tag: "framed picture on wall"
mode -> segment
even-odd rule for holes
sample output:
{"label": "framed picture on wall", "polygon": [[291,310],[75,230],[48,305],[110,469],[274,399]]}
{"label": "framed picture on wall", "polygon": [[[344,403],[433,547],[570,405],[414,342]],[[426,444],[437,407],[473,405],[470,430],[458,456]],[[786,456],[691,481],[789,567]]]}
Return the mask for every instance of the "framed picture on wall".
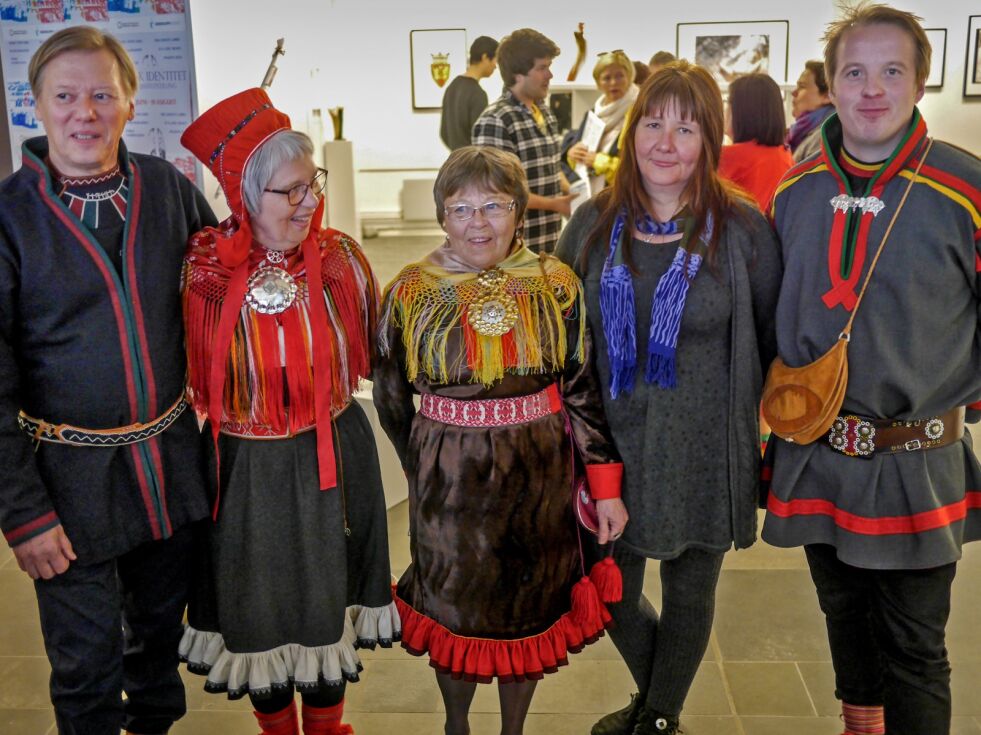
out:
{"label": "framed picture on wall", "polygon": [[981,15],[974,15],[969,17],[967,46],[963,97],[981,97],[981,49]]}
{"label": "framed picture on wall", "polygon": [[676,33],[676,55],[707,68],[723,89],[736,77],[743,74],[759,72],[768,74],[779,84],[787,84],[789,21],[749,21],[745,22],[718,22],[678,23]]}
{"label": "framed picture on wall", "polygon": [[465,29],[410,30],[410,61],[413,110],[437,110],[441,108],[443,95],[446,87],[452,79],[465,71],[468,64],[468,49]]}
{"label": "framed picture on wall", "polygon": [[946,39],[947,33],[946,29],[924,29],[930,42],[932,51],[930,73],[925,83],[926,88],[940,88],[944,85],[945,68],[946,46]]}

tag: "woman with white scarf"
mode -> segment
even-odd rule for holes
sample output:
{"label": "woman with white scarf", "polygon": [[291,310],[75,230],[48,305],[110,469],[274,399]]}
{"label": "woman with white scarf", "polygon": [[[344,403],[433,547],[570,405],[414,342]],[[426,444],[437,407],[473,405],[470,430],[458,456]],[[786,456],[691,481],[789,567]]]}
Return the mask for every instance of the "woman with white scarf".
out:
{"label": "woman with white scarf", "polygon": [[605,125],[600,141],[595,151],[590,150],[581,140],[586,119],[579,128],[575,143],[566,154],[569,164],[574,169],[579,162],[587,167],[589,174],[590,194],[595,195],[612,181],[619,164],[619,137],[625,126],[627,114],[637,97],[639,88],[633,83],[635,72],[632,62],[622,50],[601,53],[593,71],[593,76],[599,89],[603,93],[596,102],[592,111]]}

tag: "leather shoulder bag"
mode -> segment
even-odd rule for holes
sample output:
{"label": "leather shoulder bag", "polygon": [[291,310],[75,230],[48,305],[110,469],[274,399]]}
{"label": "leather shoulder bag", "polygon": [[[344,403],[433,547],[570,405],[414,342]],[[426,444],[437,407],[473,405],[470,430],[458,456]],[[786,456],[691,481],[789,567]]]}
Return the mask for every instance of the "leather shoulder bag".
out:
{"label": "leather shoulder bag", "polygon": [[762,414],[775,434],[786,441],[807,444],[825,435],[838,415],[845,396],[848,379],[848,367],[847,350],[854,321],[880,255],[933,143],[931,138],[890,221],[867,273],[857,300],[846,325],[833,346],[815,361],[798,367],[788,367],[779,356],[774,360],[767,374],[762,397]]}

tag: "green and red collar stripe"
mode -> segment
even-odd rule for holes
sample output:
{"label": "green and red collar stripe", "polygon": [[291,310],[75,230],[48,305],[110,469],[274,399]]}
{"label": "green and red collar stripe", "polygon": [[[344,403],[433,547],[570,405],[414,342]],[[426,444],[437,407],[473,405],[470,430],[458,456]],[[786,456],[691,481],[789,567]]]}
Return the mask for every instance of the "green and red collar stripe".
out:
{"label": "green and red collar stripe", "polygon": [[[868,248],[868,237],[876,212],[855,207],[835,207],[828,247],[828,269],[831,287],[821,298],[826,307],[831,310],[839,305],[850,311],[857,301],[856,287],[865,262]],[[903,169],[915,166],[915,154],[926,144],[927,130],[926,125],[917,108],[914,113],[910,126],[889,158],[869,177],[864,192],[853,193],[849,179],[839,160],[838,151],[841,147],[838,113],[833,113],[822,127],[822,153],[819,159],[824,162],[838,185],[840,196],[851,198],[856,196],[880,199],[885,188]],[[855,173],[864,177],[869,172],[860,167]]]}

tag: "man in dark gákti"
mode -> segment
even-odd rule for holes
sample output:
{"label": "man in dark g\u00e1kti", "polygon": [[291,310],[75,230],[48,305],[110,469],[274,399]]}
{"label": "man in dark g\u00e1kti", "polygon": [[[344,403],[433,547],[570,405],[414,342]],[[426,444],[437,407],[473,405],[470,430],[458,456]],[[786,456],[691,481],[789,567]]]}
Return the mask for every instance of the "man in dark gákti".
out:
{"label": "man in dark g\u00e1kti", "polygon": [[[773,215],[786,266],[776,317],[779,354],[790,367],[809,363],[833,346],[856,304],[864,278],[893,215],[899,212],[856,315],[848,352],[849,380],[840,413],[827,435],[806,446],[777,440],[763,539],[778,546],[804,546],[826,623],[847,734],[942,735],[949,732],[951,714],[950,671],[945,644],[951,585],[963,543],[981,538],[981,470],[964,427],[981,395],[981,252],[981,163],[971,154],[936,140],[928,151],[927,127],[917,107],[930,66],[930,44],[916,17],[887,6],[862,3],[831,24],[826,35],[825,64],[836,110],[824,124],[821,153],[790,170],[775,194]],[[900,201],[911,181],[909,196],[901,210]]]}
{"label": "man in dark g\u00e1kti", "polygon": [[0,526],[21,568],[34,579],[44,640],[52,670],[50,688],[59,734],[119,735],[121,727],[140,735],[164,733],[185,711],[184,691],[177,670],[193,523],[209,513],[197,424],[183,400],[185,371],[179,283],[184,246],[190,234],[216,222],[206,202],[185,176],[164,160],[128,152],[120,140],[126,123],[133,118],[138,77],[133,62],[117,40],[91,27],[79,26],[56,32],[43,43],[30,62],[29,79],[46,135],[25,141],[22,168],[0,184],[0,465]]}

